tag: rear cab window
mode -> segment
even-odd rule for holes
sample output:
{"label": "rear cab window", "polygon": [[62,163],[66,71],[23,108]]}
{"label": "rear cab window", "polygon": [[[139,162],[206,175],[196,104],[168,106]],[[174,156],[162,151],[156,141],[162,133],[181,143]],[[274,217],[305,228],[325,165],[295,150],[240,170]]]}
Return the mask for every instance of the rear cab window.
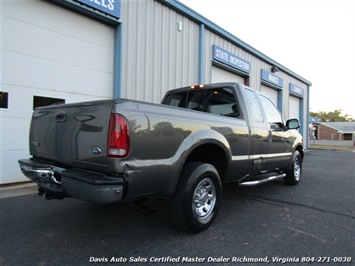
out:
{"label": "rear cab window", "polygon": [[168,94],[164,100],[163,104],[184,108],[197,111],[205,112],[218,115],[234,117],[242,118],[242,113],[236,96],[232,88],[215,88],[211,89],[196,89],[178,93],[174,93]]}

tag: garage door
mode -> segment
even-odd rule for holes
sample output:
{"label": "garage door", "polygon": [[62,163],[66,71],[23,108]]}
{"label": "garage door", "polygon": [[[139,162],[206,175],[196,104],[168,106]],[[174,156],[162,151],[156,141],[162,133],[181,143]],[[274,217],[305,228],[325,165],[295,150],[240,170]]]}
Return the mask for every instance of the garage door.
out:
{"label": "garage door", "polygon": [[243,84],[245,84],[245,81],[243,77],[228,71],[224,70],[224,69],[213,66],[212,69],[212,83],[225,82],[235,82]]}
{"label": "garage door", "polygon": [[18,169],[17,160],[28,156],[28,130],[35,99],[58,99],[63,100],[67,103],[81,101],[111,98],[113,93],[114,28],[77,13],[45,1],[34,0],[32,1],[5,1],[2,5],[2,40],[0,49],[2,54],[2,78],[1,91],[8,94],[8,107],[0,109],[0,121],[2,128],[0,144],[0,184],[11,183],[25,180]]}
{"label": "garage door", "polygon": [[300,111],[300,99],[296,97],[290,96],[289,99],[289,118],[295,118],[300,119],[300,115],[299,117]]}
{"label": "garage door", "polygon": [[276,90],[263,85],[261,85],[261,92],[267,96],[272,101],[277,108],[278,106],[278,91]]}

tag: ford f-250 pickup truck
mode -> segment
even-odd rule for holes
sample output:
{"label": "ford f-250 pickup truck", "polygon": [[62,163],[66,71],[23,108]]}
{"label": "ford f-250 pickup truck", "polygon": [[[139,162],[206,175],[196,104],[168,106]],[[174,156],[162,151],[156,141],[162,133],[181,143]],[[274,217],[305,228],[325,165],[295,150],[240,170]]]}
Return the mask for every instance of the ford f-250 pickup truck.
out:
{"label": "ford f-250 pickup truck", "polygon": [[285,122],[275,106],[267,97],[252,89],[238,83],[219,83],[214,84],[194,86],[168,91],[160,104],[123,99],[117,99],[42,107],[35,109],[32,117],[29,140],[31,158],[18,161],[23,174],[38,184],[40,195],[45,195],[47,199],[60,199],[69,197],[100,204],[131,201],[153,197],[161,197],[170,198],[172,220],[179,227],[194,233],[207,229],[215,219],[221,201],[222,183],[237,182],[245,187],[266,182],[278,178],[283,178],[286,184],[295,185],[300,181],[302,161],[304,156],[302,137],[298,132],[299,124],[298,119],[291,119]]}

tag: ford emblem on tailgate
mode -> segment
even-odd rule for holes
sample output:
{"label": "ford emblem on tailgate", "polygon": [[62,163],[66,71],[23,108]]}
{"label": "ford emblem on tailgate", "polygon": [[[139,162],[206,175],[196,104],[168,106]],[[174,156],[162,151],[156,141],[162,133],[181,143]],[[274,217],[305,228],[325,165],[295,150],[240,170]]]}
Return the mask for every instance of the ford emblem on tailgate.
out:
{"label": "ford emblem on tailgate", "polygon": [[95,154],[96,155],[101,153],[101,149],[98,147],[95,146],[91,147],[90,151],[91,149],[91,153]]}

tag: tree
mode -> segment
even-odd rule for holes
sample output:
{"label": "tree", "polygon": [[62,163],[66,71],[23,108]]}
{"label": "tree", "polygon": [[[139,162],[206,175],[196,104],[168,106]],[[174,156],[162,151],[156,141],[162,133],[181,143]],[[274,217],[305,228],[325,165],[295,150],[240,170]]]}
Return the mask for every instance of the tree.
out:
{"label": "tree", "polygon": [[314,117],[319,118],[324,122],[355,122],[355,119],[354,119],[347,114],[343,114],[343,110],[342,109],[338,109],[331,112],[326,112],[322,111],[318,112],[310,112],[310,115]]}

